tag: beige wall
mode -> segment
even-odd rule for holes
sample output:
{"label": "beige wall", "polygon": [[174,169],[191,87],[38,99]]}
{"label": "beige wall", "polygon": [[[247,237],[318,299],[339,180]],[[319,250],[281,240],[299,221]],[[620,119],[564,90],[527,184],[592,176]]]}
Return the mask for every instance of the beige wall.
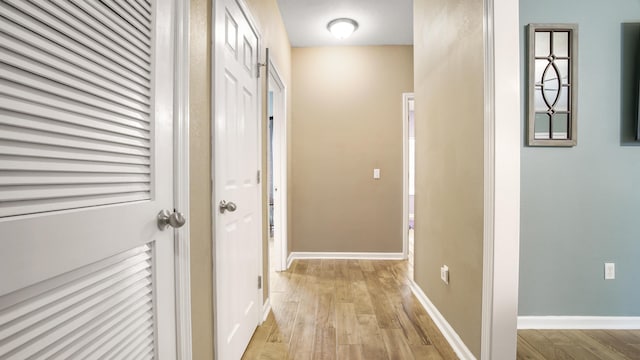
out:
{"label": "beige wall", "polygon": [[[414,11],[416,155],[416,193],[415,280],[459,335],[476,357],[480,358],[481,328],[483,220],[483,0],[414,0]],[[450,284],[446,285],[439,279],[439,267],[446,263],[450,270]]]}
{"label": "beige wall", "polygon": [[[290,114],[291,102],[291,46],[278,7],[276,0],[246,0],[248,6],[261,33],[261,62],[266,61],[266,48],[269,48],[271,58],[288,90],[286,103],[288,104],[287,115]],[[267,169],[267,154],[266,150],[267,142],[267,78],[265,68],[261,69],[263,95],[262,110],[263,110],[262,127],[263,160],[262,165],[264,177],[262,182],[263,188],[263,265],[264,281],[263,296],[266,300],[269,295],[268,270],[268,210],[266,173]],[[289,140],[291,132],[289,127],[287,133]],[[287,159],[291,159],[289,146]]]}
{"label": "beige wall", "polygon": [[[292,204],[293,238],[292,251],[329,252],[402,252],[402,92],[413,92],[413,52],[411,46],[371,46],[367,47],[340,47],[294,48],[292,54],[293,78],[293,145]],[[381,180],[373,180],[372,174],[374,168],[381,168]]]}
{"label": "beige wall", "polygon": [[211,169],[211,137],[210,124],[211,108],[210,104],[211,92],[210,44],[211,0],[191,0],[190,17],[190,80],[190,190],[191,282],[193,354],[193,359],[213,359],[213,300],[212,258]]}

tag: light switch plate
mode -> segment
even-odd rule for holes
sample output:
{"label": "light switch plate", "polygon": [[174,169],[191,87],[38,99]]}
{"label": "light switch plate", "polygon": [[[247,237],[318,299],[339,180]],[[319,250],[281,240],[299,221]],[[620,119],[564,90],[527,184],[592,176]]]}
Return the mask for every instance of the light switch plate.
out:
{"label": "light switch plate", "polygon": [[373,171],[373,178],[377,180],[378,179],[380,179],[380,169],[378,168],[374,168]]}
{"label": "light switch plate", "polygon": [[449,269],[447,265],[443,265],[440,270],[441,270],[441,274],[440,275],[441,279],[445,284],[449,284]]}

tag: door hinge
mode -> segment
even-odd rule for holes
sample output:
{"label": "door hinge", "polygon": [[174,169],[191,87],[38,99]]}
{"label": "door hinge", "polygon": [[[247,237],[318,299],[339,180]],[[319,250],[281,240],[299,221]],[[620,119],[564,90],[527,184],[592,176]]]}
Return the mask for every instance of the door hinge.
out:
{"label": "door hinge", "polygon": [[261,174],[260,170],[257,170],[257,175],[256,180],[257,178],[257,184],[260,184],[261,180]]}
{"label": "door hinge", "polygon": [[257,78],[260,78],[261,73],[260,69],[262,68],[260,67],[266,67],[266,63],[262,63],[258,62],[256,68],[257,66]]}
{"label": "door hinge", "polygon": [[262,289],[262,276],[258,276],[258,289]]}

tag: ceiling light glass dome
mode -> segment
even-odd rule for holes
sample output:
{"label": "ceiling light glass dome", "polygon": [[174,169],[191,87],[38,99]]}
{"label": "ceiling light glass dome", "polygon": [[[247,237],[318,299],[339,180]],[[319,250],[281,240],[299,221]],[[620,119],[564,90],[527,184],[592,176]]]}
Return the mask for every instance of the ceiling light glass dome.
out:
{"label": "ceiling light glass dome", "polygon": [[346,38],[350,36],[353,32],[357,30],[359,24],[355,20],[347,18],[340,18],[332,20],[328,23],[327,28],[335,37],[341,40]]}

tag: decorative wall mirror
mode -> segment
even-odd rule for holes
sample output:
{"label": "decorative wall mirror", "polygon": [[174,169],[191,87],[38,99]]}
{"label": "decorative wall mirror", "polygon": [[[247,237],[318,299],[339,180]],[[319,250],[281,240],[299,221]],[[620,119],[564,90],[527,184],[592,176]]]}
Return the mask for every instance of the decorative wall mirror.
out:
{"label": "decorative wall mirror", "polygon": [[578,27],[574,24],[528,24],[528,43],[529,76],[528,87],[528,146],[575,146],[577,142],[577,82]]}

